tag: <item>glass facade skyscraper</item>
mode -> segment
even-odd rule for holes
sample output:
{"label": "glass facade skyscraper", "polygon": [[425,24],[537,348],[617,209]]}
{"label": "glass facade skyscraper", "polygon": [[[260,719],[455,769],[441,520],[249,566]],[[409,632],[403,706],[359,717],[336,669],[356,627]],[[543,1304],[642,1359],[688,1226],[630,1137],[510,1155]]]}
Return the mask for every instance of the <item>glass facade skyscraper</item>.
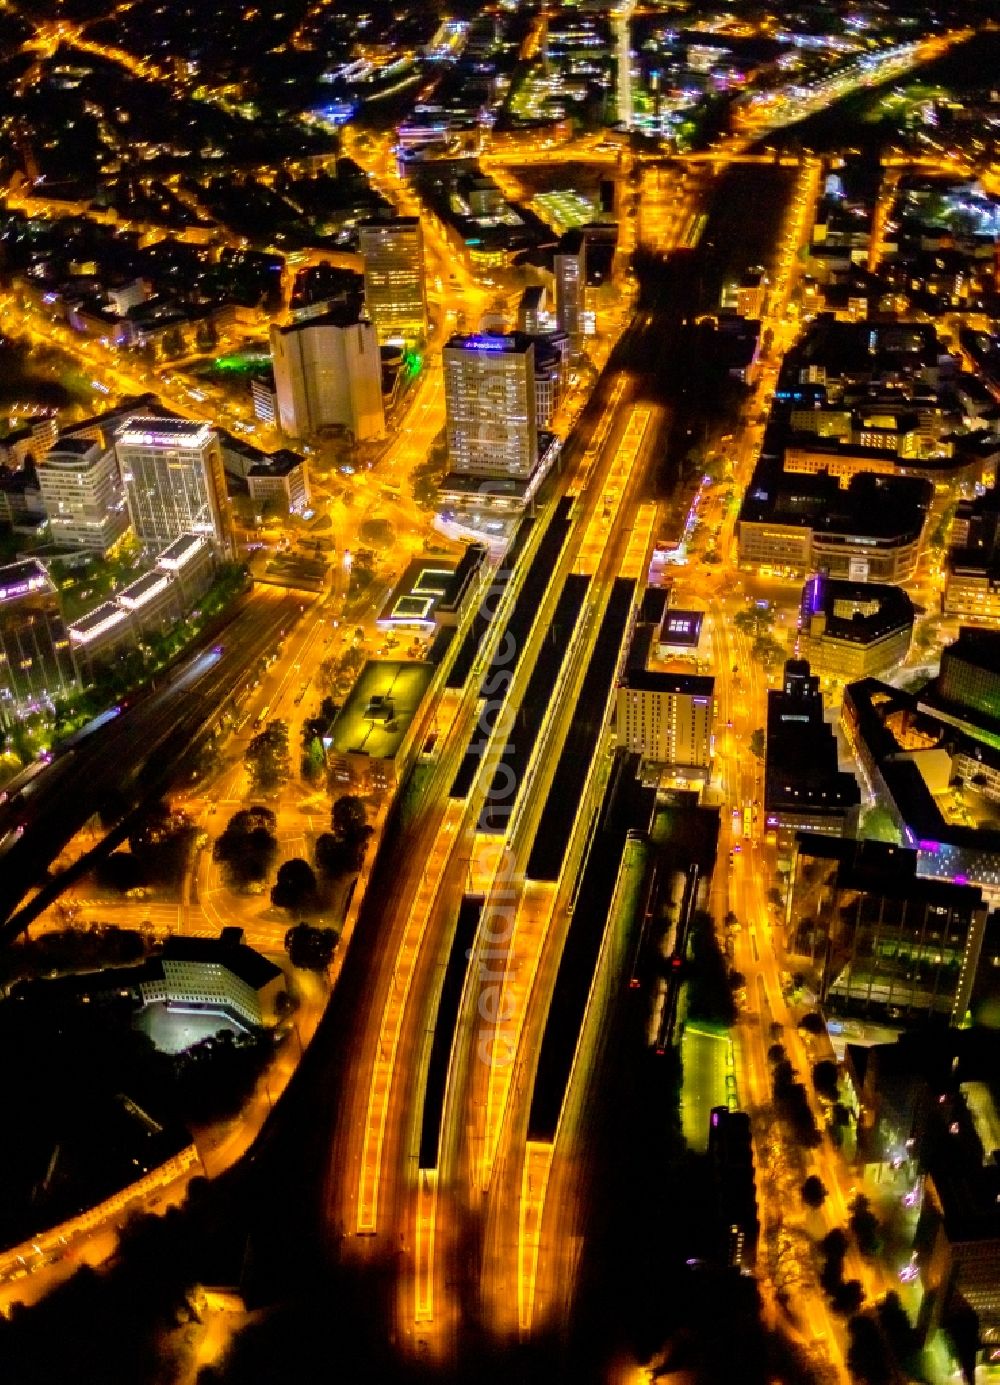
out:
{"label": "glass facade skyscraper", "polygon": [[149,418],[131,417],[117,438],[116,449],[134,534],[145,547],[159,552],[183,534],[207,535],[220,555],[233,552],[232,532],[220,442],[211,425],[177,418]]}

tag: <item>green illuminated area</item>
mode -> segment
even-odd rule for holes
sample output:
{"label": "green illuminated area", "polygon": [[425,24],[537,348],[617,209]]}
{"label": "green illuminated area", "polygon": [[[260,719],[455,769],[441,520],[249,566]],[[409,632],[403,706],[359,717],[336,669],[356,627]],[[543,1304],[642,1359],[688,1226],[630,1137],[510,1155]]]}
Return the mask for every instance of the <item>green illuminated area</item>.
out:
{"label": "green illuminated area", "polygon": [[271,358],[268,352],[241,351],[214,358],[206,373],[218,372],[228,376],[236,374],[250,376],[257,375],[271,369]]}
{"label": "green illuminated area", "polygon": [[681,1043],[683,1079],[681,1107],[683,1132],[689,1148],[702,1152],[707,1148],[711,1110],[718,1105],[736,1109],[734,1056],[732,1041],[726,1032],[711,1026],[686,1024]]}
{"label": "green illuminated area", "polygon": [[434,671],[432,664],[420,662],[369,661],[362,670],[332,728],[333,753],[343,755],[355,754],[377,759],[391,760],[397,755],[423,699]]}
{"label": "green illuminated area", "polygon": [[540,193],[535,197],[533,209],[559,232],[582,226],[594,220],[596,212],[593,202],[574,191],[567,190]]}

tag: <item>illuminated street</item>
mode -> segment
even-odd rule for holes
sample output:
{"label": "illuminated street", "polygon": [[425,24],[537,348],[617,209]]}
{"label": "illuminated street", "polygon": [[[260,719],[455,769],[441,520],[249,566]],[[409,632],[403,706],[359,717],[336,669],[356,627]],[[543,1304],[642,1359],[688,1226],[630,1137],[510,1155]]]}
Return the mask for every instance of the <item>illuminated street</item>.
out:
{"label": "illuminated street", "polygon": [[256,1385],[319,1380],[851,1385],[992,1380],[1000,1340],[996,928],[1000,891],[1000,148],[994,70],[1000,39],[988,0],[903,14],[861,7],[646,6],[348,11],[318,0],[279,10],[224,1],[210,14],[166,0],[55,4],[1,5],[0,244],[0,1025],[13,1062],[0,1249],[0,1379],[13,1385]]}

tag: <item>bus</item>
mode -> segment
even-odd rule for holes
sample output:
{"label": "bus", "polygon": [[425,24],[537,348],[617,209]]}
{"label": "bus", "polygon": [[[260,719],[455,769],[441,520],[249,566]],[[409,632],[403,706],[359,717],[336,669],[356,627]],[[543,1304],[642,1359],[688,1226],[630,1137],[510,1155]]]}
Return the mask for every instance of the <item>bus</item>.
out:
{"label": "bus", "polygon": [[752,833],[753,813],[751,804],[747,803],[743,809],[743,836],[745,839],[750,838]]}

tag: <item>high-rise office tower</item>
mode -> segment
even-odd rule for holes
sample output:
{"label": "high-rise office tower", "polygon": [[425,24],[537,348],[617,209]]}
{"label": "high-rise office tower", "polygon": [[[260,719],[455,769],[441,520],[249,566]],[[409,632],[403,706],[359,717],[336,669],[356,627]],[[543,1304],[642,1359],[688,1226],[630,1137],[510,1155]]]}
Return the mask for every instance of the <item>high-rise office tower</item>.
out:
{"label": "high-rise office tower", "polygon": [[323,428],[337,426],[346,429],[359,441],[380,437],[384,431],[381,360],[376,329],[370,321],[357,320],[349,310],[336,309],[318,318],[271,329],[271,349],[280,427],[290,438],[308,438]]}
{"label": "high-rise office tower", "polygon": [[76,687],[77,674],[55,586],[43,565],[34,558],[0,567],[0,720],[12,718],[66,695]]}
{"label": "high-rise office tower", "polygon": [[228,505],[220,440],[210,424],[171,417],[136,417],[129,418],[116,439],[116,450],[133,530],[143,546],[158,552],[184,533],[208,535],[220,555],[233,552],[232,522]]}
{"label": "high-rise office tower", "polygon": [[586,261],[586,240],[581,230],[571,230],[562,237],[554,258],[556,311],[558,330],[568,333],[573,351],[578,351],[583,339],[585,328],[584,317],[587,274]]}
{"label": "high-rise office tower", "polygon": [[443,350],[446,400],[447,447],[452,471],[488,477],[531,477],[538,463],[538,445],[533,341],[521,333],[502,335],[453,336]]}
{"label": "high-rise office tower", "polygon": [[53,540],[105,554],[116,545],[128,529],[129,516],[115,452],[90,438],[64,437],[37,464],[39,484]]}
{"label": "high-rise office tower", "polygon": [[368,313],[375,324],[380,343],[392,337],[417,337],[426,334],[427,310],[422,229],[418,217],[401,217],[391,220],[371,220],[359,224],[359,252],[364,262],[365,300]]}

